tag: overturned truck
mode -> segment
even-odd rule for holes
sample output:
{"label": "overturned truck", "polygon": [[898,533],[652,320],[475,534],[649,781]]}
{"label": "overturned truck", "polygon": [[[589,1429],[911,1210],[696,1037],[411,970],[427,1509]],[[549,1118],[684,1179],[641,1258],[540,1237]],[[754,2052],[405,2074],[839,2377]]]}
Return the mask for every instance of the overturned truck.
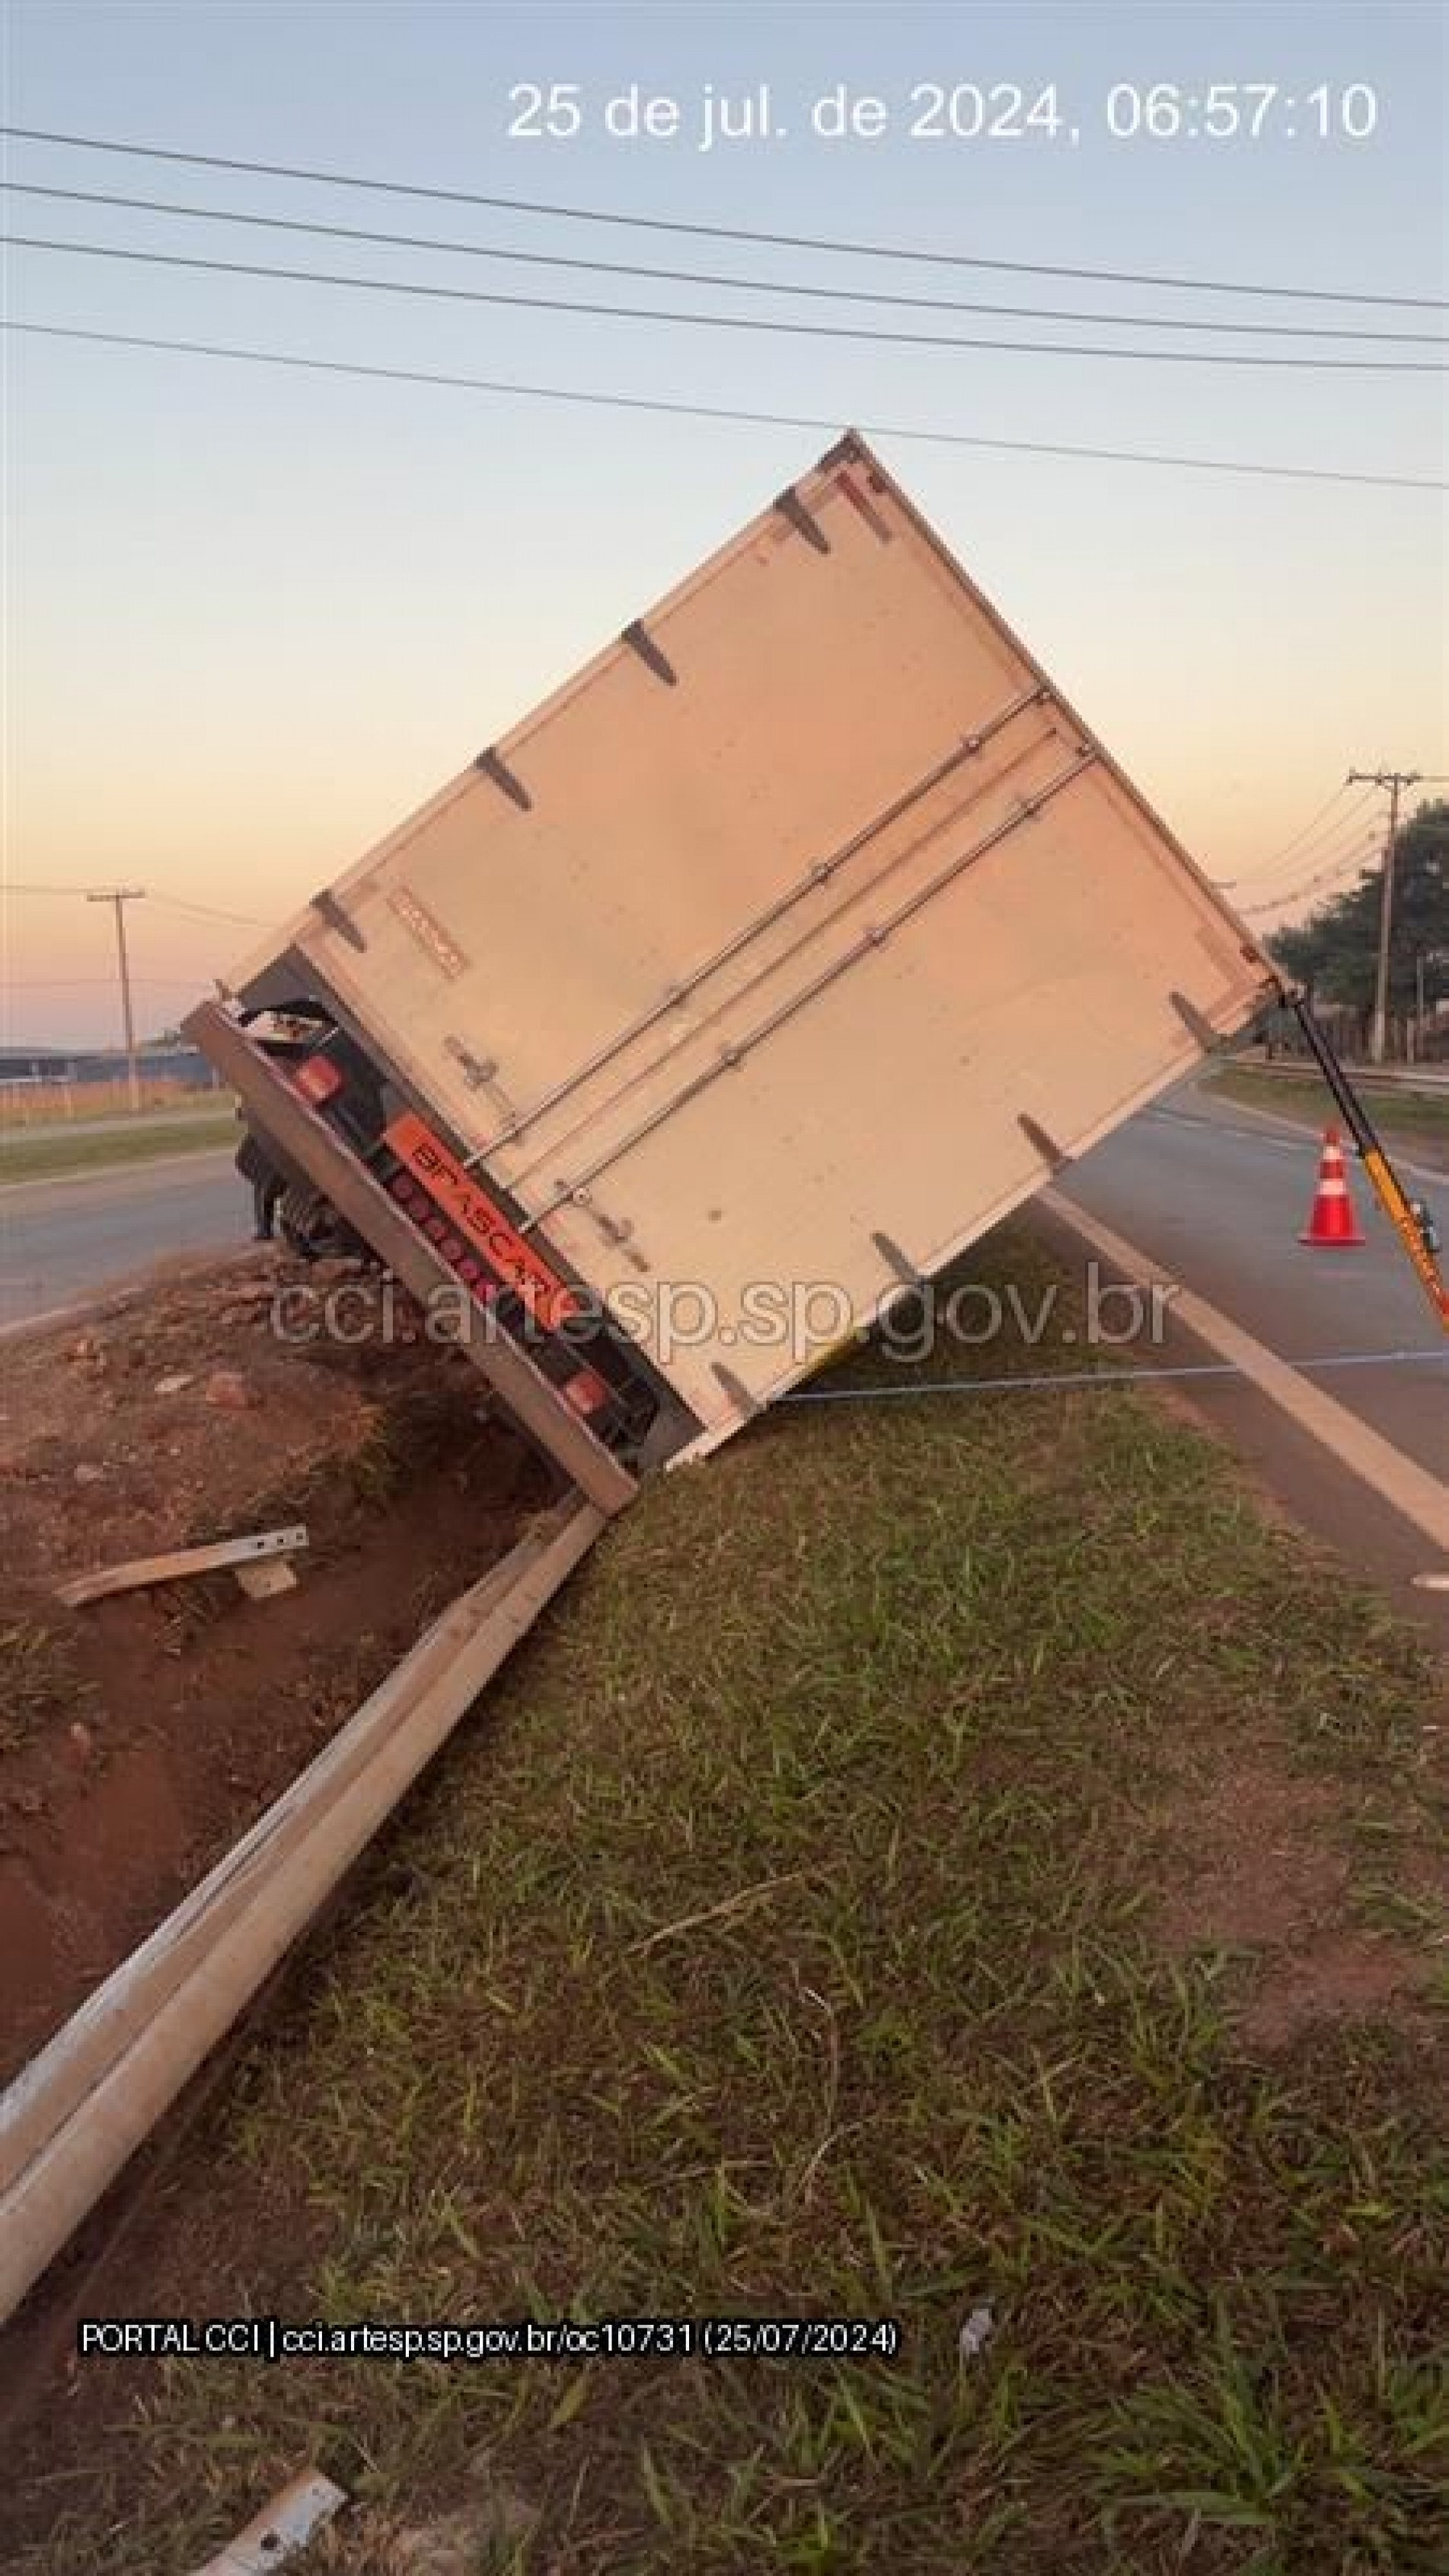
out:
{"label": "overturned truck", "polygon": [[1259,1010],[1279,985],[1251,936],[857,435],[847,435],[805,476],[249,957],[186,1026],[239,1096],[249,1132],[240,1159],[303,1250],[359,1246],[444,1315],[517,1421],[598,1506],[617,1510],[647,1467],[703,1454],[860,1332]]}

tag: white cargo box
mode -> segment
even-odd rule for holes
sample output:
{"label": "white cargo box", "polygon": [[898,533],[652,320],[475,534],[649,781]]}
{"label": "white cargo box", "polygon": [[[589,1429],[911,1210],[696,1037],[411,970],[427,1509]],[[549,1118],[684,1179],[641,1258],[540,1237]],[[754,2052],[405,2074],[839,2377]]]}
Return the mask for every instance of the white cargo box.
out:
{"label": "white cargo box", "polygon": [[[866,448],[852,436],[267,945],[293,944],[441,1124],[616,1312],[701,1421],[706,1448],[820,1360],[799,1338],[800,1290],[816,1284],[811,1330],[825,1334],[834,1305],[859,1326],[899,1292],[903,1274],[931,1274],[1252,1014],[1272,971],[1250,936]],[[795,1300],[795,1325],[764,1320]]]}

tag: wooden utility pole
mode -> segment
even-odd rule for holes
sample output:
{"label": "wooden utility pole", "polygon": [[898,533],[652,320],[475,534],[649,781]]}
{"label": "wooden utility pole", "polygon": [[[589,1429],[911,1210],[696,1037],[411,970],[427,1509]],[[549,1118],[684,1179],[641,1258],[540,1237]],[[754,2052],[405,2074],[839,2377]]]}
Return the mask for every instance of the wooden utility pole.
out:
{"label": "wooden utility pole", "polygon": [[1419,782],[1423,773],[1380,770],[1372,773],[1350,770],[1347,783],[1367,783],[1388,789],[1390,800],[1389,815],[1382,870],[1378,946],[1369,1053],[1371,1062],[1377,1066],[1385,1061],[1395,861],[1400,797],[1402,790]]}
{"label": "wooden utility pole", "polygon": [[144,889],[123,887],[88,892],[86,900],[96,903],[108,903],[114,907],[125,1051],[127,1062],[128,1104],[133,1114],[139,1111],[141,1103],[124,913],[125,904],[144,897]]}

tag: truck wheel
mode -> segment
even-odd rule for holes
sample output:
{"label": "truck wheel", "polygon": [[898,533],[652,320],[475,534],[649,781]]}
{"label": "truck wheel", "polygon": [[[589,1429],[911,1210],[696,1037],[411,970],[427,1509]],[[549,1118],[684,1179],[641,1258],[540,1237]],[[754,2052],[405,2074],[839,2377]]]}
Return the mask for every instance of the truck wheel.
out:
{"label": "truck wheel", "polygon": [[335,1212],[322,1194],[304,1185],[289,1184],[283,1193],[278,1211],[279,1230],[289,1250],[309,1262],[340,1249],[340,1231]]}

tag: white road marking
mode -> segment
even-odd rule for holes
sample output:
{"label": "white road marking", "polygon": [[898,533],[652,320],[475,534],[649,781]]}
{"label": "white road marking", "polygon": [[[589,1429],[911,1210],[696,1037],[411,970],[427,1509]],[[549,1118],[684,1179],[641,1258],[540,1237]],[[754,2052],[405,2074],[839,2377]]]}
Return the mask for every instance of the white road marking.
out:
{"label": "white road marking", "polygon": [[[1139,1114],[1147,1121],[1183,1124],[1212,1133],[1242,1137],[1281,1150],[1321,1150],[1321,1131],[1303,1127],[1277,1113],[1240,1103],[1235,1105],[1238,1116],[1256,1122],[1250,1128],[1209,1113],[1178,1110],[1154,1105]],[[1449,1185],[1449,1173],[1421,1164],[1407,1157],[1390,1143],[1385,1151],[1396,1172],[1432,1184]],[[1359,1149],[1353,1138],[1343,1135],[1344,1150],[1358,1160]]]}
{"label": "white road marking", "polygon": [[[1170,1310],[1175,1319],[1237,1369],[1302,1429],[1442,1551],[1449,1551],[1449,1487],[1304,1377],[1294,1367],[1195,1292],[1178,1283]],[[1130,1281],[1145,1288],[1164,1280],[1162,1266],[1049,1186],[1040,1193],[1040,1201]]]}
{"label": "white road marking", "polygon": [[[1151,1108],[1140,1114],[1149,1122],[1181,1125],[1212,1135],[1242,1138],[1271,1150],[1294,1152],[1305,1150],[1311,1154],[1320,1151],[1321,1139],[1310,1130],[1301,1130],[1295,1136],[1284,1133],[1284,1122],[1275,1119],[1271,1130],[1249,1127],[1206,1115],[1160,1108]],[[1268,1113],[1262,1113],[1266,1123]]]}

